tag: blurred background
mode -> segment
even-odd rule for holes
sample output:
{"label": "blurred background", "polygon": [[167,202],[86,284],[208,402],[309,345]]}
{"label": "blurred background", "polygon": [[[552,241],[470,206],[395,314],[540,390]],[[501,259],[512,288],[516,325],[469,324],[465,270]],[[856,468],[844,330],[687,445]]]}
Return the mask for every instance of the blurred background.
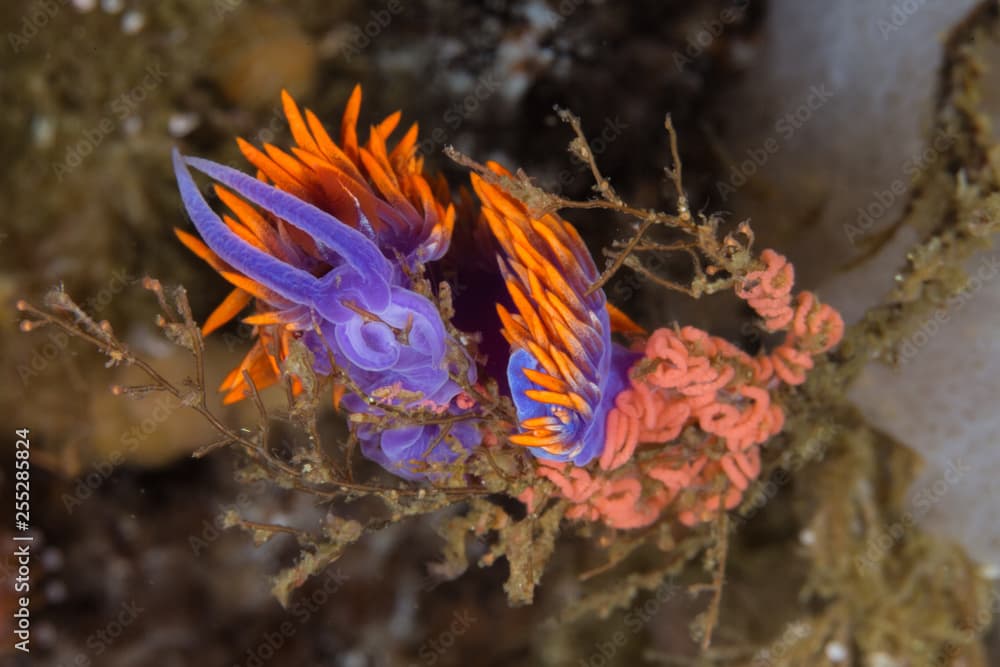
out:
{"label": "blurred background", "polygon": [[[353,84],[363,83],[362,127],[402,108],[405,120],[419,122],[426,162],[457,186],[468,177],[440,153],[445,145],[528,172],[543,187],[577,199],[590,196],[590,172],[565,151],[571,135],[552,110],[555,104],[580,114],[600,165],[624,197],[638,206],[665,206],[671,189],[661,177],[669,156],[662,120],[670,112],[678,129],[692,208],[752,221],[761,247],[777,247],[794,261],[799,281],[855,321],[889,291],[909,249],[926,230],[903,227],[874,253],[866,251],[906,212],[914,181],[952,141],[931,131],[947,62],[946,36],[966,21],[994,19],[997,2],[889,0],[648,0],[328,1],[174,0],[5,0],[1,77],[0,150],[8,165],[0,179],[0,358],[5,376],[0,391],[5,437],[30,427],[33,447],[34,608],[31,663],[41,665],[594,665],[634,664],[671,655],[697,665],[687,625],[702,606],[682,595],[653,596],[631,617],[552,623],[577,594],[573,569],[590,547],[571,538],[556,555],[534,607],[509,609],[502,593],[505,564],[472,570],[456,581],[440,584],[428,571],[441,550],[433,519],[401,523],[365,539],[282,609],[270,594],[270,577],[296,556],[295,544],[278,540],[258,548],[248,535],[218,526],[229,508],[260,521],[315,525],[326,513],[314,500],[234,479],[234,460],[224,451],[195,462],[189,454],[214,438],[210,427],[170,402],[120,400],[107,387],[129,377],[88,348],[53,333],[20,334],[13,304],[60,284],[160,368],[176,370],[188,359],[157,336],[154,301],[136,285],[144,274],[187,286],[197,318],[204,318],[227,293],[226,285],[178,243],[170,230],[186,226],[168,160],[171,148],[244,167],[233,138],[281,144],[289,139],[278,96],[284,87],[334,129]],[[914,335],[896,367],[872,363],[852,389],[850,399],[875,428],[916,452],[923,465],[904,503],[931,534],[959,545],[988,578],[1000,572],[1000,421],[999,254],[987,252],[970,259],[969,270],[984,277],[954,309]],[[796,605],[775,565],[803,557],[795,533],[760,538],[775,548],[762,563],[735,564],[733,633],[772,648],[765,662],[754,652],[718,664],[781,664],[782,625],[755,619],[763,606]],[[746,343],[745,318],[732,316],[734,300],[666,298],[626,274],[608,287],[610,298],[647,326],[677,320]],[[249,330],[234,325],[210,338],[209,378],[221,378],[246,352]],[[623,233],[613,219],[574,215],[594,253]],[[828,664],[896,665],[890,647],[877,658],[852,654],[827,651]],[[988,71],[1000,61],[997,43],[977,42]],[[13,455],[0,461],[5,498],[12,484]],[[602,643],[624,627],[627,640],[606,655]],[[249,418],[248,405],[222,412],[234,425]],[[1000,117],[1000,95],[980,100],[992,119]],[[1000,664],[997,631],[992,631],[993,663]],[[5,639],[0,662],[16,659]],[[342,427],[332,415],[324,427],[336,434]],[[13,602],[5,585],[3,623]]]}

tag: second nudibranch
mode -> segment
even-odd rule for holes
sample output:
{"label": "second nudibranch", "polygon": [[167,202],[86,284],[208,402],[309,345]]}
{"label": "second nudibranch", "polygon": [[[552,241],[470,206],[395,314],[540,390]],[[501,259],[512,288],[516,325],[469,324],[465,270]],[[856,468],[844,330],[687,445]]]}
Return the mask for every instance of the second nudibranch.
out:
{"label": "second nudibranch", "polygon": [[[599,277],[595,263],[574,226],[554,213],[533,217],[524,204],[483,177],[472,175],[473,186],[483,204],[482,213],[501,249],[498,263],[515,310],[497,304],[503,334],[513,349],[507,367],[507,376],[519,423],[519,432],[510,437],[511,442],[528,448],[539,457],[584,466],[602,453],[605,444],[607,416],[618,393],[628,385],[627,372],[635,355],[611,340],[612,329],[636,332],[641,330],[607,302],[603,289],[587,292]],[[499,176],[510,174],[493,162],[488,167]]]}

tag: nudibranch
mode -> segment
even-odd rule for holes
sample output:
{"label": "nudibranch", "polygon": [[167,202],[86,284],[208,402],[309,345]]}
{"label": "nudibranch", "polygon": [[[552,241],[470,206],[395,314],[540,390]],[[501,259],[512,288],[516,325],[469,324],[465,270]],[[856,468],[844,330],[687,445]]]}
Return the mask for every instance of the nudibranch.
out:
{"label": "nudibranch", "polygon": [[[452,259],[450,269],[476,286],[457,301],[459,316],[447,323],[423,273],[426,266],[443,258],[450,246],[458,215],[443,178],[427,179],[417,150],[417,126],[411,126],[390,150],[387,142],[401,120],[398,111],[372,127],[364,145],[356,133],[362,93],[356,86],[348,102],[336,143],[313,114],[283,94],[283,104],[295,145],[288,150],[237,142],[256,175],[174,152],[173,161],[183,203],[200,237],[176,229],[179,239],[235,287],[205,322],[205,334],[221,327],[253,304],[254,312],[242,320],[253,325],[257,340],[243,361],[222,383],[226,403],[246,398],[251,384],[260,389],[277,382],[294,338],[313,353],[316,373],[333,376],[346,391],[334,394],[345,411],[372,417],[351,423],[364,455],[397,475],[413,479],[437,474],[435,464],[449,464],[483,442],[475,401],[462,389],[493,373],[501,393],[508,388],[517,418],[508,439],[539,458],[535,473],[571,504],[566,516],[624,529],[650,525],[673,503],[683,524],[703,522],[739,503],[750,482],[761,473],[760,447],[783,428],[784,413],[770,397],[777,386],[801,384],[817,358],[838,343],[844,333],[841,315],[806,291],[793,297],[794,271],[786,259],[770,249],[762,252],[760,266],[734,281],[735,292],[761,316],[767,332],[785,331],[785,341],[772,351],[752,357],[727,342],[692,327],[658,329],[649,335],[607,301],[594,260],[574,226],[555,213],[536,214],[499,185],[511,174],[495,163],[471,179],[482,206],[479,219],[467,210],[460,228],[471,253]],[[196,184],[191,169],[210,177],[224,213],[216,213]],[[454,333],[457,319],[480,332],[474,351]],[[631,350],[611,339],[615,332],[633,335]],[[521,496],[530,506],[537,493],[532,485]],[[495,251],[497,270],[482,264]],[[684,448],[669,447],[684,431]],[[481,309],[496,302],[496,318]]]}
{"label": "nudibranch", "polygon": [[[478,175],[472,174],[472,184],[482,203],[482,213],[501,249],[498,264],[516,313],[498,303],[503,335],[513,348],[507,367],[507,376],[521,431],[509,437],[512,443],[530,448],[537,457],[584,466],[601,454],[605,445],[607,417],[617,394],[628,385],[627,371],[636,356],[611,340],[612,328],[635,332],[642,330],[608,302],[602,289],[587,292],[599,277],[594,261],[574,226],[554,213],[534,217],[523,203]],[[491,162],[489,168],[499,175],[509,175],[503,167]]]}
{"label": "nudibranch", "polygon": [[[246,397],[245,370],[259,389],[278,381],[291,337],[299,338],[314,353],[316,373],[331,374],[337,366],[364,395],[348,392],[341,401],[347,411],[380,415],[391,406],[454,415],[468,408],[455,374],[468,367],[468,382],[476,381],[474,363],[458,363],[455,354],[466,355],[461,345],[453,344],[436,304],[414,289],[413,279],[422,264],[439,259],[448,249],[456,214],[442,178],[431,182],[423,174],[423,159],[416,154],[417,127],[413,124],[390,151],[386,142],[401,118],[398,111],[371,128],[366,144],[360,145],[356,128],[362,91],[356,86],[344,112],[339,145],[333,141],[311,110],[303,114],[288,94],[283,94],[284,109],[295,144],[289,153],[269,144],[262,151],[239,139],[240,151],[257,170],[256,177],[203,159],[173,155],[173,161],[183,203],[202,240],[177,229],[179,239],[235,287],[205,323],[206,334],[233,319],[253,300],[256,312],[242,320],[256,327],[258,338],[242,363],[221,383],[227,403]],[[385,428],[367,422],[356,429],[364,454],[400,476],[421,477],[416,461],[448,462],[479,443],[479,429],[470,422],[456,422],[443,432],[441,425],[407,425]],[[228,212],[218,216],[200,192],[188,168],[198,171],[215,181],[215,193]]]}

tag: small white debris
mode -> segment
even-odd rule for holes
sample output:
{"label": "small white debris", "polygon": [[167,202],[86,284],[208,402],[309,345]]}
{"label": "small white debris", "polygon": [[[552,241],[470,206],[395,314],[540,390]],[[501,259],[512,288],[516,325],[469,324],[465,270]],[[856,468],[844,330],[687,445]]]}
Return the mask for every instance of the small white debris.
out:
{"label": "small white debris", "polygon": [[59,604],[66,600],[68,593],[67,588],[64,582],[60,580],[54,580],[49,582],[45,585],[43,593],[47,602],[51,604]]}
{"label": "small white debris", "polygon": [[111,14],[116,14],[122,11],[125,6],[124,0],[101,0],[100,2],[102,11]]}
{"label": "small white debris", "polygon": [[825,647],[825,654],[828,660],[834,663],[842,663],[846,661],[848,656],[847,649],[842,643],[835,641],[831,641]]}
{"label": "small white debris", "polygon": [[469,73],[453,70],[444,76],[444,81],[451,95],[458,96],[462,96],[467,94],[476,86],[476,81]]}
{"label": "small white debris", "polygon": [[143,120],[138,116],[133,115],[125,118],[122,124],[123,132],[128,136],[136,136],[143,128]]}
{"label": "small white debris", "polygon": [[367,658],[363,652],[357,651],[353,651],[345,654],[339,658],[340,662],[339,663],[340,667],[365,667],[368,663]]}
{"label": "small white debris", "polygon": [[799,535],[799,539],[800,543],[808,547],[813,547],[816,543],[816,536],[814,532],[810,529],[806,529],[801,531]]}
{"label": "small white debris", "polygon": [[181,138],[191,133],[200,123],[200,117],[197,113],[191,112],[176,112],[169,117],[167,127],[169,134],[175,138]]}
{"label": "small white debris", "polygon": [[55,133],[55,124],[53,120],[47,116],[40,115],[33,117],[31,125],[31,134],[32,140],[35,146],[43,149],[51,147],[54,141]]}
{"label": "small white debris", "polygon": [[40,645],[46,647],[52,647],[55,643],[57,638],[57,634],[54,626],[46,622],[40,622],[35,635],[33,638],[37,640]]}
{"label": "small white debris", "polygon": [[729,42],[729,52],[730,58],[734,65],[739,68],[748,68],[757,60],[758,50],[756,46],[751,42],[747,40],[734,39]]}
{"label": "small white debris", "polygon": [[900,667],[901,663],[891,656],[883,652],[878,652],[871,655],[868,662],[869,667]]}
{"label": "small white debris", "polygon": [[458,39],[450,38],[444,38],[435,44],[435,55],[439,62],[447,62],[464,54],[468,48],[465,42]]}
{"label": "small white debris", "polygon": [[552,30],[558,27],[564,18],[558,13],[554,11],[544,2],[530,2],[522,7],[520,12],[528,22],[532,28],[540,30]]}
{"label": "small white debris", "polygon": [[124,33],[128,35],[133,35],[138,33],[145,27],[146,21],[146,17],[142,12],[135,10],[131,10],[122,15],[121,28]]}
{"label": "small white debris", "polygon": [[982,564],[980,571],[981,575],[988,580],[995,581],[1000,579],[1000,565],[993,563]]}
{"label": "small white debris", "polygon": [[77,11],[81,13],[86,13],[92,11],[96,8],[97,4],[97,0],[72,0],[72,4]]}
{"label": "small white debris", "polygon": [[53,572],[62,569],[63,565],[63,557],[61,552],[59,549],[52,547],[48,547],[41,552],[41,560],[42,566],[46,572]]}

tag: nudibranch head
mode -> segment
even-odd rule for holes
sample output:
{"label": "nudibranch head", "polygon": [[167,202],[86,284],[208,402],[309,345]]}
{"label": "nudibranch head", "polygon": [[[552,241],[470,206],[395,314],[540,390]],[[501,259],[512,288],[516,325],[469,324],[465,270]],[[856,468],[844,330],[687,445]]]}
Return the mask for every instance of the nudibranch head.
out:
{"label": "nudibranch head", "polygon": [[[482,213],[502,249],[498,262],[516,313],[499,303],[497,307],[505,336],[513,349],[506,371],[521,430],[510,438],[511,442],[531,448],[538,457],[584,465],[600,455],[604,447],[607,416],[616,395],[627,385],[627,370],[634,355],[611,341],[612,319],[627,320],[619,311],[610,312],[603,290],[588,291],[600,275],[586,247],[573,225],[554,214],[533,217],[523,203],[479,176],[472,175],[473,186],[483,203]],[[489,168],[500,175],[509,174],[501,166],[490,163]]]}
{"label": "nudibranch head", "polygon": [[[418,408],[438,413],[456,412],[460,389],[454,374],[467,365],[470,382],[475,380],[474,364],[457,362],[463,348],[452,344],[436,304],[415,289],[412,277],[422,264],[440,258],[448,248],[456,214],[441,180],[432,185],[422,174],[422,160],[415,153],[417,130],[413,125],[390,152],[385,142],[400,120],[397,112],[371,128],[367,144],[359,145],[356,128],[362,92],[356,87],[344,114],[339,145],[332,140],[312,112],[302,113],[286,93],[282,100],[296,146],[289,153],[267,144],[262,151],[240,140],[241,151],[258,170],[256,178],[222,165],[174,153],[174,166],[183,202],[202,240],[177,229],[180,240],[236,287],[205,323],[206,333],[228,322],[254,300],[257,312],[243,320],[257,327],[258,339],[241,365],[222,384],[226,402],[236,402],[246,396],[245,370],[259,389],[280,378],[279,362],[287,356],[290,337],[299,337],[314,354],[316,372],[330,375],[336,365],[367,398],[347,397],[351,411],[378,414],[389,407]],[[412,459],[447,462],[479,441],[476,429],[460,428],[443,435],[439,426],[421,425],[389,429],[358,429],[363,451],[398,474],[410,476]],[[192,178],[190,167],[215,180],[215,191],[228,213],[219,216],[208,204]]]}

